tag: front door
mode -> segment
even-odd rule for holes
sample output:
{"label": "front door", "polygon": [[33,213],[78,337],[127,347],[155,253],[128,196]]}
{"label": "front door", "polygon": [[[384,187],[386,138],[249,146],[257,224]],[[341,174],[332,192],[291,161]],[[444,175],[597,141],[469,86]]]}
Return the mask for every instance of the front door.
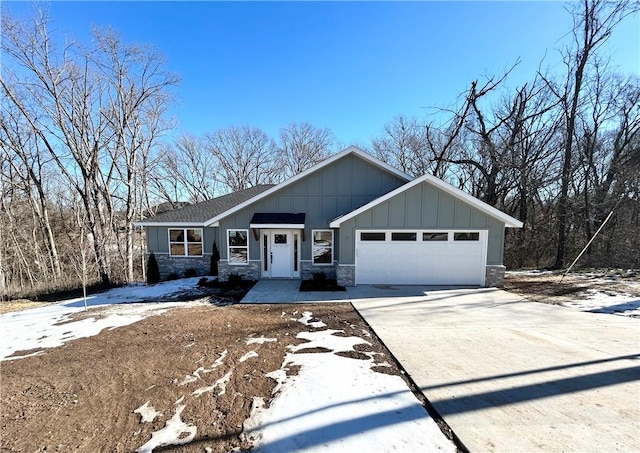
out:
{"label": "front door", "polygon": [[268,230],[262,232],[263,248],[263,277],[280,278],[292,278],[298,275],[296,263],[297,258],[298,238],[298,233],[291,230]]}

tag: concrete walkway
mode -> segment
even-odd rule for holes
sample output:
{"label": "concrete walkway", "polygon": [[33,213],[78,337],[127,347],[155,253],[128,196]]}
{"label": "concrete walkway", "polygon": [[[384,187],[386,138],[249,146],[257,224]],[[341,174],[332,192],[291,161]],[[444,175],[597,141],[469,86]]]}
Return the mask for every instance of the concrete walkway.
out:
{"label": "concrete walkway", "polygon": [[332,302],[348,302],[349,296],[346,291],[334,292],[299,292],[300,280],[276,280],[264,279],[258,281],[250,291],[245,296],[240,302],[244,304],[275,303]]}
{"label": "concrete walkway", "polygon": [[438,290],[426,287],[357,287],[349,290],[352,302],[461,440],[471,452],[557,452],[564,451],[623,452],[640,451],[640,320],[614,315],[588,313],[565,307],[522,301],[518,296],[496,289],[466,289]]}

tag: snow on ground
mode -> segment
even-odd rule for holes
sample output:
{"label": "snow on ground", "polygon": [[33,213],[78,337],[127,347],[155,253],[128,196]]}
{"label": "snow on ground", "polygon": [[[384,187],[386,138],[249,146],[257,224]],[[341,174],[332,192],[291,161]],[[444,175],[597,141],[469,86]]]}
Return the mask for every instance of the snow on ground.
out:
{"label": "snow on ground", "polygon": [[[588,289],[585,296],[578,300],[563,303],[564,306],[576,308],[582,311],[640,317],[640,297],[629,294],[607,291],[600,289]],[[640,289],[640,282],[634,282],[639,287]]]}
{"label": "snow on ground", "polygon": [[[270,374],[279,383],[274,391],[276,396],[268,408],[264,408],[264,401],[254,399],[251,418],[245,422],[244,432],[256,445],[253,451],[260,453],[291,451],[302,452],[330,451],[335,452],[374,451],[456,451],[454,444],[444,436],[437,425],[409,389],[401,377],[372,371],[373,359],[361,360],[337,355],[333,352],[305,353],[305,349],[319,348],[336,352],[353,351],[354,345],[368,343],[359,337],[347,337],[333,335],[344,331],[323,330],[312,332],[302,332],[297,336],[309,342],[290,347],[281,369]],[[287,370],[300,365],[298,375],[287,376]],[[299,321],[306,324],[312,315],[305,312]]]}
{"label": "snow on ground", "polygon": [[[402,451],[455,451],[454,445],[442,433],[401,378],[372,371],[373,359],[364,360],[339,356],[333,353],[353,351],[354,345],[368,342],[360,338],[333,335],[344,331],[326,330],[303,332],[298,336],[308,342],[291,347],[282,368],[272,374],[278,380],[277,395],[269,408],[256,409],[247,424],[248,436],[258,441],[258,452],[305,451],[389,451],[395,449]],[[63,301],[45,306],[1,315],[0,359],[14,360],[28,355],[7,358],[16,351],[36,351],[30,354],[44,353],[45,348],[57,347],[73,339],[96,335],[102,330],[130,324],[184,303],[174,302],[140,304],[135,302],[158,300],[192,289],[198,278],[177,280],[154,285],[131,285],[90,296],[87,305],[101,308],[88,314],[93,316],[73,321],[72,316],[84,311],[84,302],[82,298]],[[212,364],[201,364],[182,382],[202,380],[204,385],[176,401],[173,415],[162,428],[152,434],[152,438],[135,451],[150,452],[158,446],[188,444],[197,434],[197,427],[181,421],[181,413],[193,400],[211,392],[224,394],[231,372],[211,383],[204,377],[225,362],[226,350]],[[152,400],[134,410],[141,418],[141,422],[152,422],[160,414],[154,409]],[[259,355],[248,346],[277,340],[268,336],[246,338],[247,352],[241,360],[254,359]],[[326,327],[322,321],[314,319],[312,313],[306,311],[297,321],[313,329]],[[302,366],[296,376],[286,376],[287,369],[296,365]],[[334,352],[304,353],[309,348]]]}
{"label": "snow on ground", "polygon": [[[567,277],[578,281],[580,286],[589,287],[576,295],[575,299],[560,303],[564,306],[588,312],[640,317],[640,279],[634,278],[638,272],[632,270],[622,271],[610,271],[594,270],[569,273]],[[562,273],[555,271],[533,270],[508,271],[507,274],[522,276],[542,277],[549,276],[562,277]]]}
{"label": "snow on ground", "polygon": [[[2,327],[0,334],[0,360],[13,360],[43,353],[45,349],[60,346],[73,339],[97,335],[101,331],[131,324],[152,315],[159,314],[170,308],[185,304],[180,302],[134,303],[166,298],[183,293],[194,288],[199,278],[190,278],[160,283],[155,285],[133,284],[88,296],[86,305],[91,308],[102,307],[100,318],[91,317],[74,321],[71,316],[84,311],[84,298],[71,299],[36,308],[0,315],[0,323]],[[8,357],[17,351],[32,351],[26,355]],[[109,308],[114,304],[120,305],[116,311]]]}

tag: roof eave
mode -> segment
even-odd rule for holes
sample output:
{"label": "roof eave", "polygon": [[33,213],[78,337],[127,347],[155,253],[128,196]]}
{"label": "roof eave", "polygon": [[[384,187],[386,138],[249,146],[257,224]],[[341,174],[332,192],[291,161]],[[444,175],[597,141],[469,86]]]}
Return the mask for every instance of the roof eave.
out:
{"label": "roof eave", "polygon": [[140,222],[135,222],[133,226],[140,227],[156,226],[159,227],[167,226],[184,227],[201,227],[199,228],[206,226],[201,222],[169,222],[165,221],[161,222],[142,221]]}
{"label": "roof eave", "polygon": [[523,223],[518,220],[470,195],[446,182],[427,174],[408,183],[368,203],[361,207],[330,222],[330,228],[339,228],[341,224],[391,198],[423,182],[429,182],[440,189],[469,204],[487,215],[503,222],[505,227],[518,228],[522,227]]}

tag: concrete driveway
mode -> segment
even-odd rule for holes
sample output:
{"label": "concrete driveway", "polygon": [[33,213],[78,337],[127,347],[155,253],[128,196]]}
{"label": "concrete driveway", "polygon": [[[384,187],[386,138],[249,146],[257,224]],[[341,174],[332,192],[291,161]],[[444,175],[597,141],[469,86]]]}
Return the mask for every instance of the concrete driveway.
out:
{"label": "concrete driveway", "polygon": [[519,296],[497,289],[441,289],[425,287],[379,287],[359,286],[348,289],[350,300],[471,452],[551,452],[570,451],[627,452],[640,450],[640,320],[614,315],[588,313],[569,308],[525,301]]}

